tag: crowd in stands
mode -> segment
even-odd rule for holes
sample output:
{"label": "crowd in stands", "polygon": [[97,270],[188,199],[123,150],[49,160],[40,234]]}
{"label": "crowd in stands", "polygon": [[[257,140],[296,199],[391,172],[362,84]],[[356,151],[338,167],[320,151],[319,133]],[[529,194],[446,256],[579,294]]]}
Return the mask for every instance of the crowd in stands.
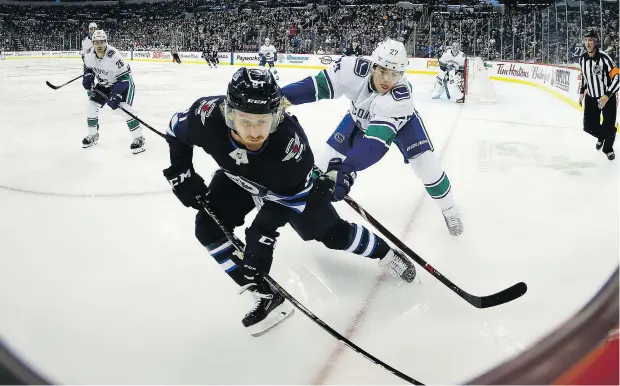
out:
{"label": "crowd in stands", "polygon": [[93,21],[108,33],[111,44],[121,49],[170,49],[196,51],[215,46],[221,51],[257,51],[265,38],[269,37],[280,52],[303,53],[342,53],[348,50],[369,55],[377,43],[387,37],[404,41],[411,56],[437,57],[452,42],[459,42],[465,53],[491,59],[519,60],[558,63],[572,63],[583,50],[582,35],[591,27],[599,28],[602,15],[603,25],[601,46],[617,60],[620,49],[618,37],[618,2],[605,2],[602,10],[597,2],[583,2],[582,7],[553,4],[524,7],[505,7],[501,13],[499,7],[479,0],[458,1],[446,0],[429,0],[419,4],[402,5],[396,1],[364,0],[272,0],[258,3],[247,0],[170,0],[151,3],[119,3],[100,5],[95,1],[82,6],[51,3],[47,5],[28,5],[0,4],[0,50],[56,50],[79,49],[89,22]]}

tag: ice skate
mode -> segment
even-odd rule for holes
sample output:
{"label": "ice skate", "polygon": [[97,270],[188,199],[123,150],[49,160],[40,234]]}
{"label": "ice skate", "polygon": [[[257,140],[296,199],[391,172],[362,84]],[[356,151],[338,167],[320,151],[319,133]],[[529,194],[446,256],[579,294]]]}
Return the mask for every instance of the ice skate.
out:
{"label": "ice skate", "polygon": [[251,335],[256,337],[262,335],[294,314],[294,308],[282,295],[272,290],[265,281],[261,280],[260,284],[255,283],[251,283],[243,287],[240,293],[250,291],[254,299],[255,303],[253,307],[245,316],[241,321]]}
{"label": "ice skate", "polygon": [[143,137],[139,137],[135,139],[134,139],[131,145],[130,144],[130,148],[133,153],[134,154],[138,154],[145,151],[145,146],[144,148],[145,142],[145,138]]}
{"label": "ice skate", "polygon": [[400,278],[408,283],[412,283],[416,276],[416,270],[414,264],[398,250],[392,249],[386,255],[386,256],[379,260],[379,266],[389,269],[392,276]]}
{"label": "ice skate", "polygon": [[99,134],[97,133],[93,134],[95,135],[89,135],[85,137],[82,141],[82,147],[85,148],[91,147],[97,144],[97,142],[99,138]]}
{"label": "ice skate", "polygon": [[463,224],[458,211],[459,210],[455,207],[450,208],[450,209],[443,211],[443,214],[447,228],[452,236],[457,236],[461,234],[464,230]]}

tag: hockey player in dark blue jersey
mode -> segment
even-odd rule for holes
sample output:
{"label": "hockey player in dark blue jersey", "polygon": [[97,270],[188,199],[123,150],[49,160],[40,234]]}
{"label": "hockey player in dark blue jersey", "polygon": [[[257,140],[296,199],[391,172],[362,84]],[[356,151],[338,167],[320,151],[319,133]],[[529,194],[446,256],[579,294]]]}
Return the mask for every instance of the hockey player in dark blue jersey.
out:
{"label": "hockey player in dark blue jersey", "polygon": [[[185,206],[197,209],[195,235],[222,268],[244,291],[249,290],[255,299],[255,305],[242,320],[243,325],[256,337],[293,314],[292,306],[278,293],[273,290],[261,277],[270,271],[279,228],[289,223],[303,240],[317,240],[331,249],[348,251],[366,258],[379,260],[379,265],[388,268],[393,275],[409,282],[413,281],[416,271],[411,261],[400,252],[391,248],[384,240],[361,225],[356,225],[340,219],[330,200],[335,183],[325,176],[312,177],[314,158],[304,131],[294,118],[283,112],[281,107],[282,91],[268,70],[240,68],[232,77],[226,96],[203,97],[194,102],[189,109],[173,114],[167,133],[171,165],[164,173],[175,194]],[[243,253],[238,253],[219,227],[200,205],[197,198],[206,200],[210,208],[229,231],[242,225],[247,214],[256,207],[258,212],[253,222],[246,230],[246,246]],[[194,168],[192,160],[194,147],[200,147],[214,159],[220,168],[214,175],[208,187]]]}

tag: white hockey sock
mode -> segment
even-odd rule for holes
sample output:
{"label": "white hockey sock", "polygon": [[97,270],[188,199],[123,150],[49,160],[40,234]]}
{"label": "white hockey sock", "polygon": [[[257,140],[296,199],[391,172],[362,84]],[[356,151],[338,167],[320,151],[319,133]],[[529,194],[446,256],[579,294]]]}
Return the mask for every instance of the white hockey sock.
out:
{"label": "white hockey sock", "polygon": [[437,158],[432,151],[427,151],[416,158],[409,160],[410,164],[418,178],[424,183],[427,192],[436,202],[442,211],[451,210],[456,210],[450,182],[446,174],[443,170]]}

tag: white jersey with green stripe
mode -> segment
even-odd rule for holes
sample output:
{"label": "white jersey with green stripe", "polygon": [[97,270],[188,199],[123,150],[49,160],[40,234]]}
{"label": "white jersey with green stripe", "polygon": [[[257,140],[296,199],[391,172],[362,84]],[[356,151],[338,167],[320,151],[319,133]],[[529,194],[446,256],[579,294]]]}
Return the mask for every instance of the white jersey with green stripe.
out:
{"label": "white jersey with green stripe", "polygon": [[94,47],[89,48],[84,57],[84,66],[95,73],[98,83],[105,87],[112,87],[117,81],[129,80],[131,73],[130,67],[120,56],[116,48],[108,44],[102,58],[99,58],[94,51]]}
{"label": "white jersey with green stripe", "polygon": [[336,99],[343,95],[351,100],[350,113],[359,128],[366,133],[367,137],[379,140],[387,146],[391,144],[397,133],[414,115],[415,109],[413,101],[411,84],[404,77],[384,96],[377,92],[372,83],[372,63],[369,58],[357,57],[343,57],[331,65],[328,69],[322,71],[313,78],[315,86],[316,100],[325,99]]}

